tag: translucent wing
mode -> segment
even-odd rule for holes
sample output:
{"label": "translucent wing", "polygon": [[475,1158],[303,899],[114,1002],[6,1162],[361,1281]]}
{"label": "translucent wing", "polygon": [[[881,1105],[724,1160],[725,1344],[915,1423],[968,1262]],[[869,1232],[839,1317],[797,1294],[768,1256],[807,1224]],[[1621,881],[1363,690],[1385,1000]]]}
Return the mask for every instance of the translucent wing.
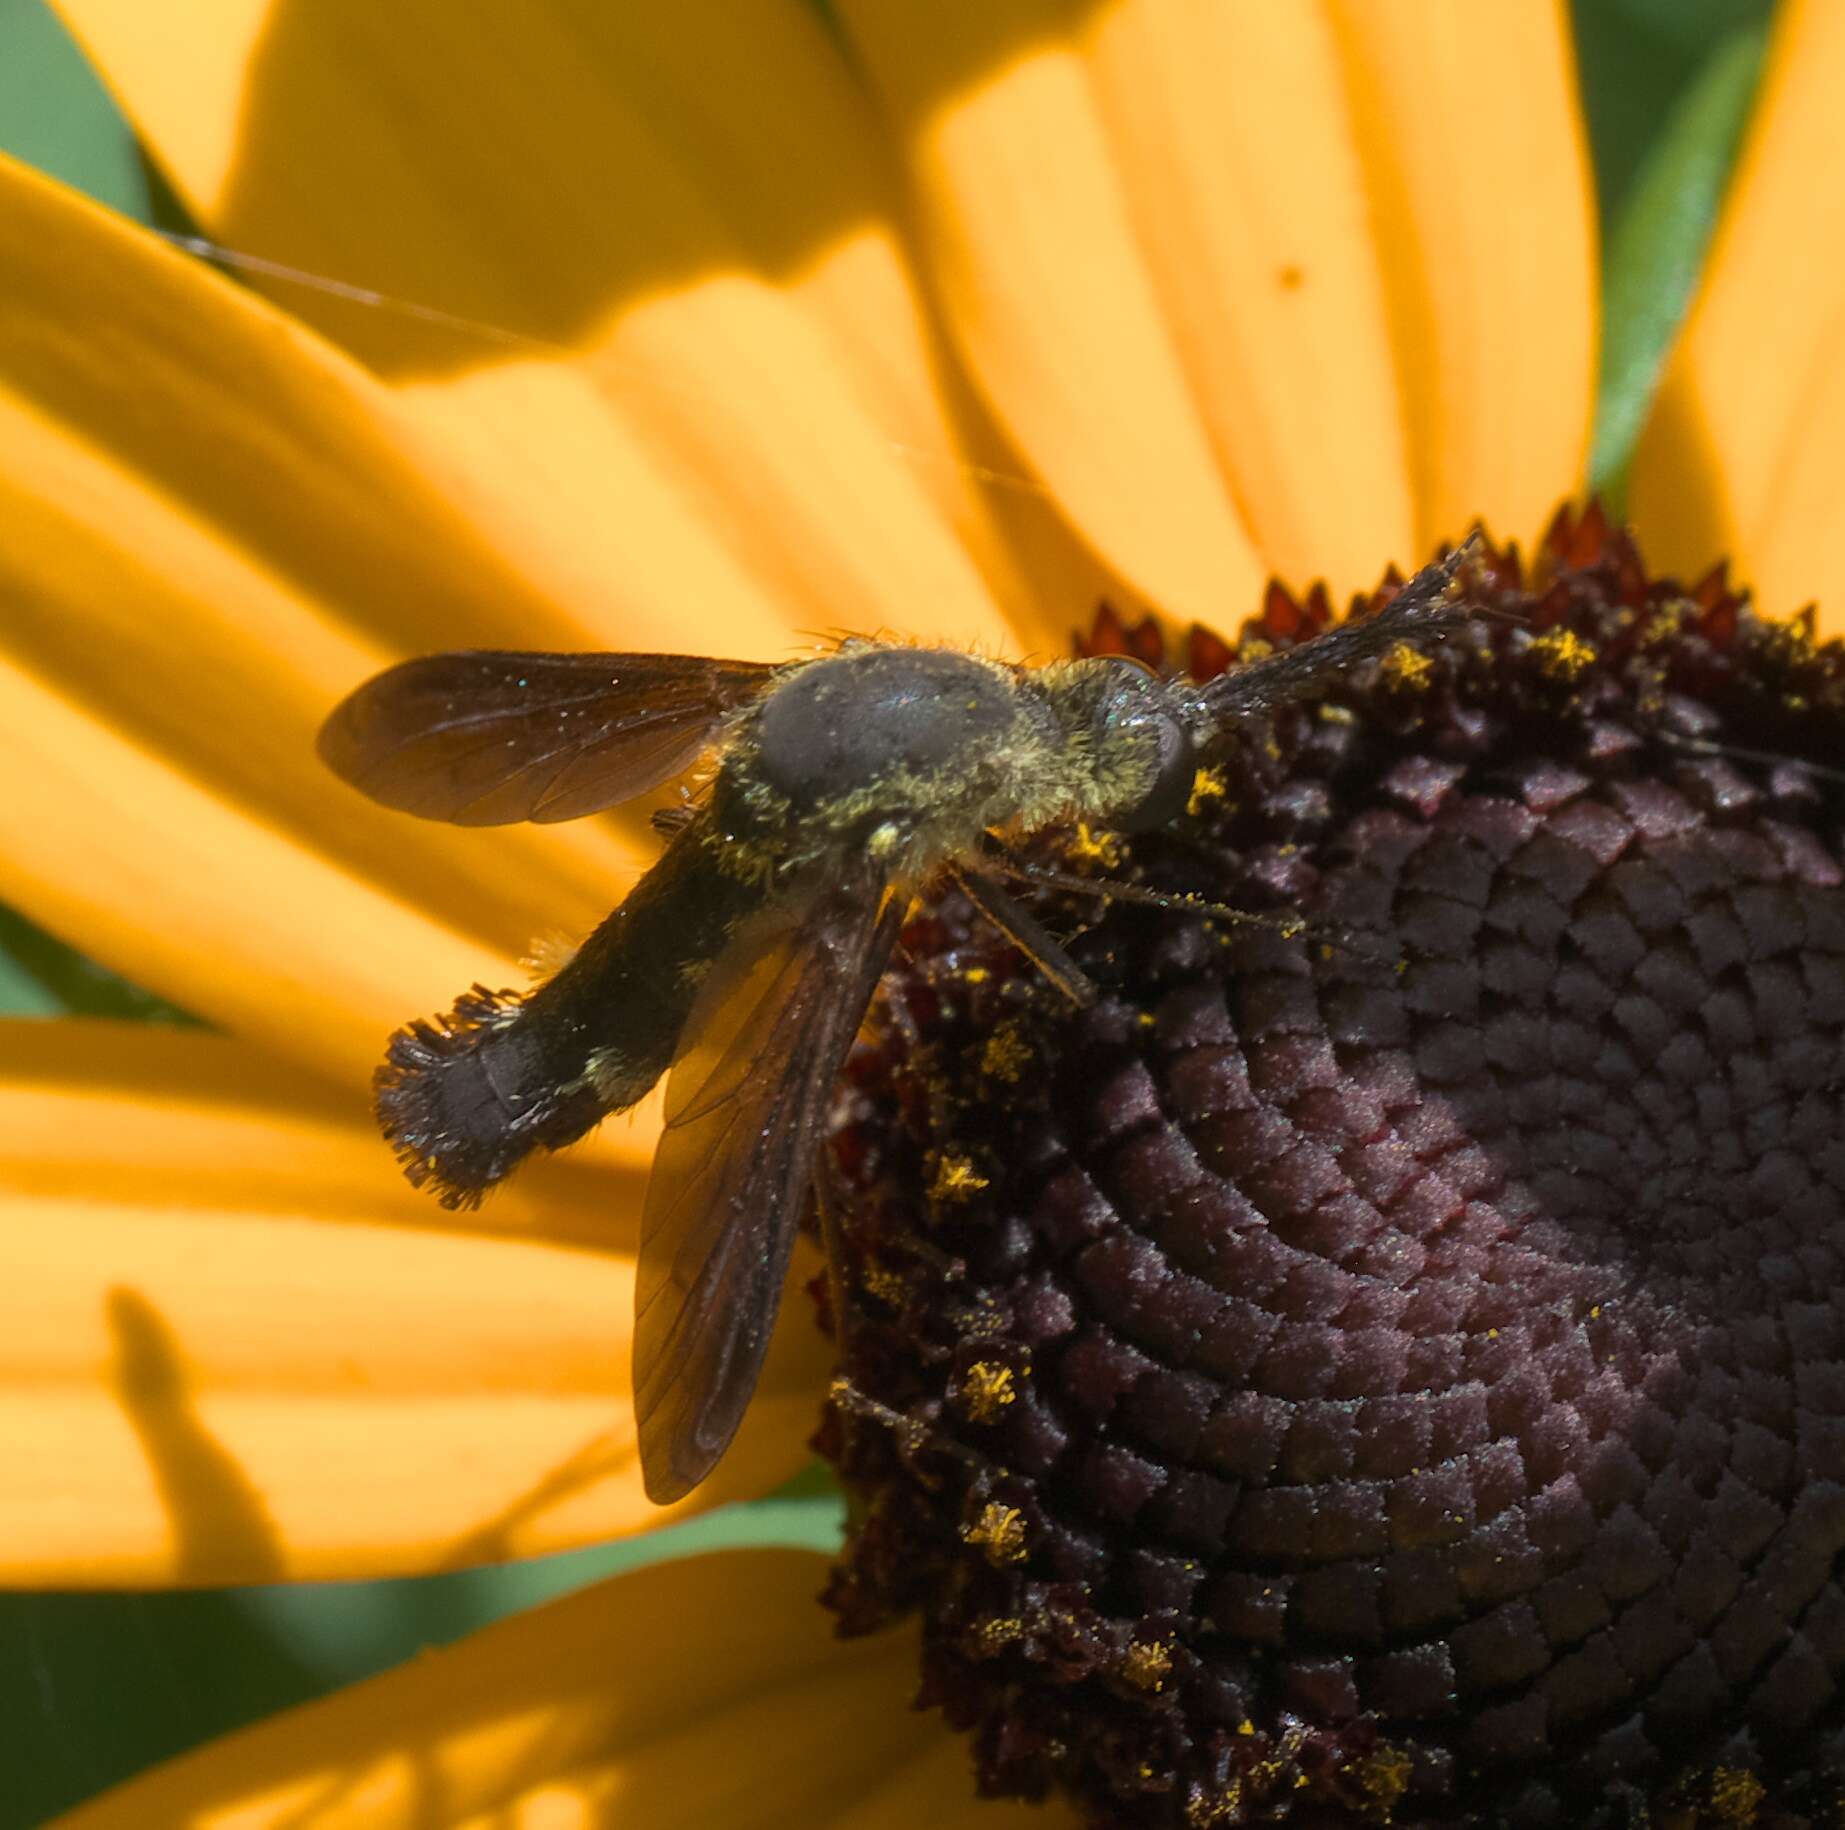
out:
{"label": "translucent wing", "polygon": [[687,768],[712,739],[724,715],[759,692],[776,669],[773,664],[647,654],[558,654],[474,651],[411,659],[371,679],[336,707],[319,734],[319,754],[331,769],[367,795],[393,809],[465,825],[560,821],[584,816],[640,794]]}
{"label": "translucent wing", "polygon": [[1200,693],[1209,713],[1226,722],[1261,715],[1323,687],[1337,675],[1384,654],[1401,642],[1423,647],[1473,620],[1475,611],[1449,594],[1460,569],[1477,551],[1477,539],[1470,538],[1446,557],[1415,574],[1382,610],[1361,621],[1342,623],[1298,645],[1234,668],[1207,684]]}
{"label": "translucent wing", "polygon": [[678,1499],[705,1478],[735,1434],[760,1373],[835,1080],[901,922],[897,898],[879,916],[880,885],[824,893],[789,914],[779,909],[747,926],[702,986],[667,1086],[666,1121],[645,1199],[636,1301],[634,1386],[645,1491],[658,1504]]}

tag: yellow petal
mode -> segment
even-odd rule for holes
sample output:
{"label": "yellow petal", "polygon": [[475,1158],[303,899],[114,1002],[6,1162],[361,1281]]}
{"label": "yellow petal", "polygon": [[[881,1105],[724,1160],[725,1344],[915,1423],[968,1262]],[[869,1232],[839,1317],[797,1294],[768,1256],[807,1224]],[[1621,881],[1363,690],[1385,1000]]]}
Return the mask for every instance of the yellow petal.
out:
{"label": "yellow petal", "polygon": [[845,0],[838,10],[867,64],[915,186],[923,245],[962,354],[1001,422],[1043,476],[1083,537],[1138,590],[1179,617],[1219,622],[1254,600],[1266,569],[1226,489],[1147,264],[1070,12],[1055,0],[938,0],[922,14],[907,0]]}
{"label": "yellow petal", "polygon": [[1587,454],[1595,376],[1597,282],[1592,178],[1576,86],[1567,12],[1561,0],[1326,0],[1345,57],[1399,352],[1423,552],[1483,516],[1497,536],[1533,542],[1561,498],[1580,488]]}
{"label": "yellow petal", "polygon": [[1727,554],[1764,609],[1781,615],[1817,598],[1828,628],[1845,629],[1845,244],[1845,133],[1841,132],[1839,97],[1845,78],[1845,12],[1829,0],[1792,0],[1780,10],[1760,98],[1698,296],[1636,455],[1629,502],[1650,561],[1693,577]]}
{"label": "yellow petal", "polygon": [[601,823],[474,835],[385,813],[334,781],[314,756],[313,731],[335,699],[404,647],[531,641],[581,647],[587,634],[471,532],[464,505],[430,483],[390,396],[353,365],[258,301],[17,165],[0,164],[0,336],[8,353],[0,390],[0,501],[9,531],[0,559],[8,610],[0,660],[0,768],[27,791],[0,797],[0,843],[10,899],[77,945],[197,1011],[306,1060],[360,1076],[391,1026],[484,975],[503,982],[538,927],[582,931],[602,915],[655,846],[621,842]]}
{"label": "yellow petal", "polygon": [[[145,9],[116,0],[74,0],[64,11],[205,224],[227,244],[512,333],[495,339],[293,290],[289,302],[403,384],[406,400],[480,492],[482,511],[556,591],[621,612],[637,641],[753,651],[814,627],[895,628],[999,642],[1006,631],[981,565],[1018,609],[1021,592],[931,383],[924,325],[891,228],[888,168],[848,76],[821,24],[802,7],[699,4],[658,20],[577,0],[525,16],[516,40],[482,32],[437,0],[380,9],[352,0],[301,9],[218,0],[150,32]],[[368,105],[354,106],[353,60],[364,63]],[[198,125],[201,113],[240,123],[236,134]]]}
{"label": "yellow petal", "polygon": [[[0,1580],[15,1585],[207,1583],[418,1572],[581,1544],[662,1521],[641,1490],[628,1388],[639,1179],[566,1162],[521,1175],[474,1226],[445,1215],[403,1183],[358,1104],[226,1038],[143,1026],[74,1023],[0,1025],[0,1309]],[[801,1466],[830,1355],[799,1290],[787,1302],[758,1399],[721,1471],[680,1512],[766,1492]]]}
{"label": "yellow petal", "polygon": [[991,1830],[1062,1830],[1076,1822],[1069,1810],[974,1801],[968,1751],[935,1714],[913,1711],[916,1635],[908,1631],[841,1643],[814,1597],[826,1578],[825,1560],[804,1552],[725,1553],[649,1567],[499,1623],[448,1649],[207,1747],[58,1820],[57,1830],[138,1830],[155,1823],[193,1830],[459,1830],[463,1827],[641,1825],[651,1830],[930,1830],[949,1822]]}
{"label": "yellow petal", "polygon": [[1219,463],[1269,566],[1299,588],[1323,576],[1339,594],[1370,588],[1387,560],[1410,565],[1418,555],[1406,444],[1383,283],[1335,37],[1315,4],[1227,4],[1225,0],[1126,0],[1094,10],[1091,70],[1139,239]]}

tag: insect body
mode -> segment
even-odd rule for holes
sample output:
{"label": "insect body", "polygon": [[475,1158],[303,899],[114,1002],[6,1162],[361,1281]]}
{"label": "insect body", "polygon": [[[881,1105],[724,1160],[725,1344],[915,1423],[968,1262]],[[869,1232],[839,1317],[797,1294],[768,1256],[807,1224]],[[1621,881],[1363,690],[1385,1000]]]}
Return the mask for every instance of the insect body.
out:
{"label": "insect body", "polygon": [[1184,810],[1200,750],[1240,724],[1404,640],[1427,642],[1466,619],[1448,600],[1462,552],[1418,575],[1381,614],[1201,684],[1162,680],[1117,657],[1017,668],[949,649],[851,641],[829,656],[783,666],[669,656],[464,653],[408,661],[367,683],[336,708],[321,734],[321,755],[342,777],[389,807],[464,824],[577,818],[655,788],[716,747],[710,787],[655,866],[557,974],[525,996],[473,988],[443,1018],[399,1030],[374,1081],[378,1119],[410,1178],[453,1207],[472,1204],[538,1146],[556,1150],[640,1099],[669,1068],[665,1124],[644,1203],[634,1354],[640,1450],[648,1495],[664,1504],[701,1482],[733,1437],[760,1370],[835,1079],[916,888],[942,869],[961,873],[977,903],[1076,997],[1088,986],[1047,935],[979,872],[984,846],[1070,818],[1121,831],[1151,830]]}

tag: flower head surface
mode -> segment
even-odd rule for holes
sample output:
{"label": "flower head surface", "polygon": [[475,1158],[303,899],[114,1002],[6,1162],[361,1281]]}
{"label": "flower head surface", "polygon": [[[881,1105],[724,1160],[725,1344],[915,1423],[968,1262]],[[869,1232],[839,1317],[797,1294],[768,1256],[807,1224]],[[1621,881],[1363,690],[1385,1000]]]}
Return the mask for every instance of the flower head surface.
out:
{"label": "flower head surface", "polygon": [[[974,1733],[981,1776],[1000,1791],[1071,1787],[1103,1824],[1178,1826],[1241,1822],[1288,1799],[1419,1822],[1616,1822],[1610,1791],[1696,1802],[1724,1775],[1750,1775],[1778,1811],[1831,1797],[1844,1518],[1834,1477],[1845,1414],[1837,1261],[1845,1248],[1845,774],[1845,647],[1755,619],[1716,576],[1695,591],[1648,578],[1628,540],[1560,517],[1528,583],[1515,561],[1490,555],[1470,579],[1484,618],[1441,650],[1277,720],[1268,741],[1236,747],[1192,820],[1120,848],[1109,869],[1134,883],[1307,918],[1308,935],[1128,904],[1091,914],[1073,950],[1108,991],[1074,1017],[950,898],[927,915],[857,1071],[834,1197],[847,1260],[838,1394],[825,1442],[861,1503],[832,1603],[855,1631],[915,1609],[926,1623],[924,1696]],[[1279,598],[1243,641],[1294,640],[1300,609]],[[952,1189],[928,1167],[952,1159],[972,1173]]]}

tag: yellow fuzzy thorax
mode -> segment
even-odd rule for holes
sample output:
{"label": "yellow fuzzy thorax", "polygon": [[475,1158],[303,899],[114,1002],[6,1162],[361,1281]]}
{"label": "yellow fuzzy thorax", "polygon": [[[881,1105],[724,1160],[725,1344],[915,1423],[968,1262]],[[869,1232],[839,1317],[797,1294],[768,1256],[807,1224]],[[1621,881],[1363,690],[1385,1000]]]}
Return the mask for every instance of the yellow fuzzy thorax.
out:
{"label": "yellow fuzzy thorax", "polygon": [[983,728],[946,761],[924,769],[899,763],[800,809],[764,781],[755,717],[747,714],[731,732],[713,791],[714,838],[736,872],[781,877],[826,864],[865,861],[888,883],[912,886],[978,846],[984,833],[1021,837],[1060,820],[1105,823],[1111,810],[1133,805],[1145,792],[1157,763],[1148,742],[1118,731],[1098,742],[1096,700],[1108,681],[1110,663],[1066,661],[1027,671],[969,654],[956,654],[971,681],[1003,695],[1009,713],[1000,729]]}

